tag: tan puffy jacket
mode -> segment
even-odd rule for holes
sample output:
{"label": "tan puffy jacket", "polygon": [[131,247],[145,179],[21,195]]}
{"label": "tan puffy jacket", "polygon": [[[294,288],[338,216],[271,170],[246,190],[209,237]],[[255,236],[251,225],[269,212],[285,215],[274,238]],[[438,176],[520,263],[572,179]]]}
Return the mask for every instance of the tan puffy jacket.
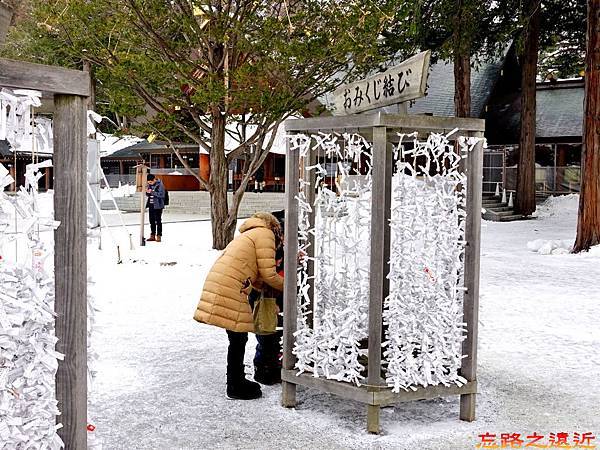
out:
{"label": "tan puffy jacket", "polygon": [[247,297],[247,292],[243,289],[248,279],[255,287],[260,288],[264,283],[278,290],[283,292],[283,278],[277,274],[275,256],[276,249],[275,236],[268,224],[263,219],[255,218],[249,218],[240,228],[240,234],[225,249],[223,253],[212,267],[205,281],[201,298],[193,318],[199,322],[213,325],[237,332],[254,332],[252,313]]}

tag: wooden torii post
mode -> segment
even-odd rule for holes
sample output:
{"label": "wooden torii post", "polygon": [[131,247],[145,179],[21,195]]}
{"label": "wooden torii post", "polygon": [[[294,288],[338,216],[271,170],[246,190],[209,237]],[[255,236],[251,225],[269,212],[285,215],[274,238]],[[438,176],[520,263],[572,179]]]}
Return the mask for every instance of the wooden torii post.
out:
{"label": "wooden torii post", "polygon": [[86,141],[87,135],[86,104],[90,91],[90,76],[87,72],[10,60],[0,58],[0,86],[16,89],[30,89],[42,91],[45,96],[53,95],[54,107],[53,135],[54,139],[54,207],[55,217],[61,224],[55,232],[55,299],[57,350],[66,356],[59,366],[56,381],[56,394],[61,415],[59,420],[64,426],[58,431],[65,444],[66,449],[87,449],[87,258],[86,254],[87,150]]}

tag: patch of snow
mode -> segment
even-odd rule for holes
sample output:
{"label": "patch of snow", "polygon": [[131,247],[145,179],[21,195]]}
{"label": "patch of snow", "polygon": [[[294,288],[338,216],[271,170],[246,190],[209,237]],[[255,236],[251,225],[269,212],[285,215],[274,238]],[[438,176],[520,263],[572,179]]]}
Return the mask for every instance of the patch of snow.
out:
{"label": "patch of snow", "polygon": [[[281,386],[263,386],[263,397],[253,402],[230,401],[225,398],[225,373],[227,338],[223,330],[194,322],[192,318],[207,272],[220,253],[211,249],[210,222],[164,224],[163,243],[151,243],[130,253],[123,264],[117,264],[115,247],[104,243],[102,252],[90,247],[90,268],[97,280],[97,324],[100,330],[95,343],[99,357],[95,399],[89,407],[106,448],[140,449],[203,448],[289,448],[454,449],[473,448],[479,441],[478,434],[522,433],[583,432],[600,430],[600,416],[596,413],[600,398],[600,330],[596,324],[600,313],[600,293],[594,280],[600,279],[600,246],[583,255],[543,258],[527,249],[526,243],[541,240],[538,250],[547,241],[574,242],[577,210],[570,207],[535,220],[506,223],[488,222],[482,228],[477,420],[469,424],[458,420],[459,402],[457,397],[405,403],[381,410],[382,436],[372,436],[365,433],[366,406],[309,389],[298,389],[298,407],[286,410],[280,406]],[[251,335],[246,351],[247,373],[252,373],[255,340]],[[557,200],[577,205],[577,200],[562,197]],[[129,227],[136,237],[139,228]],[[177,261],[172,267],[160,263]]]}
{"label": "patch of snow", "polygon": [[579,194],[568,194],[570,195],[552,196],[547,199],[540,205],[538,205],[533,217],[542,218],[546,218],[559,215],[566,216],[578,215],[577,214],[579,203]]}
{"label": "patch of snow", "polygon": [[111,195],[116,198],[121,197],[129,197],[134,195],[136,191],[136,186],[127,184],[128,185],[121,185],[116,188],[102,188],[101,193],[101,200],[111,200]]}
{"label": "patch of snow", "polygon": [[527,243],[527,247],[530,251],[538,253],[542,255],[557,254],[567,254],[572,249],[573,245],[573,241],[569,240],[552,240],[536,239],[538,240],[531,241]]}
{"label": "patch of snow", "polygon": [[107,134],[97,133],[97,140],[100,141],[100,156],[105,157],[111,155],[115,152],[139,143],[142,139],[138,137],[129,135],[123,136],[118,136]]}

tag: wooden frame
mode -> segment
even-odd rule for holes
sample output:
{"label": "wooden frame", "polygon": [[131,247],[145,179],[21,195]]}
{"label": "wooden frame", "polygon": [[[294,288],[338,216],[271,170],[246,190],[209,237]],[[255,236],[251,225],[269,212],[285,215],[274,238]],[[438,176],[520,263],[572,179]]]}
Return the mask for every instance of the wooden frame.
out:
{"label": "wooden frame", "polygon": [[[391,143],[398,132],[417,132],[421,134],[456,131],[452,137],[465,136],[483,137],[486,122],[476,119],[442,118],[426,116],[406,116],[378,113],[378,114],[291,120],[285,122],[287,133],[316,133],[320,131],[357,132],[373,140],[373,155],[370,282],[368,368],[367,385],[358,387],[352,384],[314,377],[310,374],[300,374],[295,370],[294,337],[297,327],[297,276],[285,276],[284,303],[284,342],[282,380],[282,406],[293,408],[296,404],[296,389],[298,385],[316,389],[367,404],[367,430],[372,433],[380,433],[379,417],[380,407],[400,402],[460,394],[460,420],[471,421],[475,420],[475,403],[477,388],[476,370],[477,354],[480,237],[483,147],[481,142],[468,155],[465,165],[468,186],[466,203],[467,213],[465,228],[466,247],[464,280],[466,291],[463,303],[463,315],[467,328],[467,335],[463,345],[461,375],[469,382],[461,387],[432,386],[407,392],[393,393],[381,378],[382,305],[389,291],[390,226],[393,157]],[[298,210],[297,197],[299,190],[300,163],[298,151],[291,149],[288,141],[286,168],[286,196],[285,265],[287,274],[296,274],[298,269],[297,257],[298,247]]]}
{"label": "wooden frame", "polygon": [[0,59],[0,86],[19,89],[32,89],[54,94],[54,121],[53,125],[54,143],[54,218],[61,223],[55,233],[55,299],[57,350],[66,356],[59,364],[56,380],[56,395],[61,413],[59,419],[63,426],[58,432],[67,449],[87,449],[87,232],[86,215],[87,193],[87,98],[90,94],[90,73],[80,71],[4,59]]}

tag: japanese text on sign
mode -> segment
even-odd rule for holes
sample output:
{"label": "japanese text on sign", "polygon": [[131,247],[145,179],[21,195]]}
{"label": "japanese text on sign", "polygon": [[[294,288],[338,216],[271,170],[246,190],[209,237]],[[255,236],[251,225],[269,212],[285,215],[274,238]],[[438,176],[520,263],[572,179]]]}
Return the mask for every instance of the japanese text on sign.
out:
{"label": "japanese text on sign", "polygon": [[342,115],[357,113],[393,104],[397,104],[419,98],[425,95],[426,84],[430,55],[428,51],[416,55],[398,65],[378,74],[356,82],[342,86],[333,93],[335,107],[334,114]]}

